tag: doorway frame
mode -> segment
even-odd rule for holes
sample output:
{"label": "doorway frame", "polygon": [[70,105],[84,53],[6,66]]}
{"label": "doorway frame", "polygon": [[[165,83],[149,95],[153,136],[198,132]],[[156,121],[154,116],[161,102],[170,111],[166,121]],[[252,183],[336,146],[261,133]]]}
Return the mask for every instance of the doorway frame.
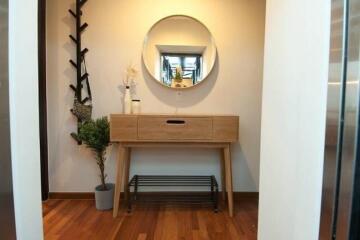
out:
{"label": "doorway frame", "polygon": [[41,193],[43,201],[47,200],[49,196],[49,190],[48,167],[48,150],[47,127],[47,111],[46,74],[46,0],[38,0],[38,83],[39,111],[39,125],[40,147],[40,155],[41,177]]}

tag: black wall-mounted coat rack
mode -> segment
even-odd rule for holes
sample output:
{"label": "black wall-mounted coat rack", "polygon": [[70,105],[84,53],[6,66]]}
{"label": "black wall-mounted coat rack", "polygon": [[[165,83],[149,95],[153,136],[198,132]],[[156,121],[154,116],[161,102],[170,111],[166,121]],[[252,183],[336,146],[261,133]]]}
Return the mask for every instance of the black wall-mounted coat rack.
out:
{"label": "black wall-mounted coat rack", "polygon": [[[81,36],[84,31],[88,26],[87,22],[83,23],[81,22],[82,12],[82,8],[87,1],[88,0],[76,0],[76,6],[75,12],[69,8],[69,13],[73,16],[76,21],[76,31],[75,36],[69,35],[70,39],[75,43],[76,47],[76,59],[75,61],[71,59],[69,61],[71,65],[75,68],[77,72],[76,79],[76,85],[70,84],[70,89],[74,90],[74,104],[73,109],[70,110],[74,115],[77,119],[78,127],[78,132],[81,123],[90,117],[91,119],[92,105],[92,98],[90,86],[89,81],[89,75],[87,72],[85,58],[86,53],[90,50],[87,48],[82,49],[81,40]],[[78,137],[78,133],[73,132],[71,135],[80,145],[81,141]],[[83,88],[86,87],[87,96],[83,96]],[[84,117],[85,115],[89,117]],[[86,84],[84,87],[84,83]]]}

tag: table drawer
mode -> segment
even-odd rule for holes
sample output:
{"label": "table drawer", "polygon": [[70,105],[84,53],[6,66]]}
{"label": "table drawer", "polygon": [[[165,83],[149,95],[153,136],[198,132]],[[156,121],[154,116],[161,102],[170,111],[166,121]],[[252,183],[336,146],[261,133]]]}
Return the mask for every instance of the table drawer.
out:
{"label": "table drawer", "polygon": [[137,134],[138,129],[137,122],[137,116],[127,115],[111,115],[110,118],[110,137],[111,141],[136,141],[138,133]]}
{"label": "table drawer", "polygon": [[142,116],[138,118],[138,139],[145,140],[208,140],[212,138],[213,126],[213,121],[212,117],[157,117],[152,117]]}

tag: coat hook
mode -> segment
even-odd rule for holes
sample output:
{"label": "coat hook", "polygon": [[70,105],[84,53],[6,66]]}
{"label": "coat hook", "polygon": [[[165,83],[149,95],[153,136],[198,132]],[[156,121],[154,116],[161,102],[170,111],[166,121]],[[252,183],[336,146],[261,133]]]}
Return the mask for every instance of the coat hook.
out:
{"label": "coat hook", "polygon": [[83,58],[85,54],[89,51],[88,48],[86,48],[82,50],[81,53],[81,54]]}
{"label": "coat hook", "polygon": [[72,39],[70,40],[73,40],[77,45],[78,42],[75,37],[74,37],[71,35],[68,36]]}
{"label": "coat hook", "polygon": [[82,75],[81,80],[82,81],[86,79],[88,79],[86,78],[90,75],[87,73],[86,73]]}
{"label": "coat hook", "polygon": [[88,1],[86,0],[81,0],[80,3],[80,7],[81,7]]}
{"label": "coat hook", "polygon": [[75,86],[71,84],[69,86],[76,94],[76,90],[77,91]]}
{"label": "coat hook", "polygon": [[68,10],[71,15],[75,18],[77,18],[77,15],[70,9]]}
{"label": "coat hook", "polygon": [[70,63],[76,68],[77,68],[77,64],[72,60],[69,60]]}
{"label": "coat hook", "polygon": [[86,24],[85,22],[80,28],[80,30],[81,32],[85,30],[88,26],[87,22]]}

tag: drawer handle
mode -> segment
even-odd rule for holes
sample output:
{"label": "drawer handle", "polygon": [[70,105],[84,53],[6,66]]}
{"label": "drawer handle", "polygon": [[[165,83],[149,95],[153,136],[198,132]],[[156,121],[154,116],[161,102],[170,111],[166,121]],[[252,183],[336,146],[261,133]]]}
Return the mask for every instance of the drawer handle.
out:
{"label": "drawer handle", "polygon": [[166,123],[169,124],[181,125],[185,124],[185,121],[183,120],[167,120]]}

